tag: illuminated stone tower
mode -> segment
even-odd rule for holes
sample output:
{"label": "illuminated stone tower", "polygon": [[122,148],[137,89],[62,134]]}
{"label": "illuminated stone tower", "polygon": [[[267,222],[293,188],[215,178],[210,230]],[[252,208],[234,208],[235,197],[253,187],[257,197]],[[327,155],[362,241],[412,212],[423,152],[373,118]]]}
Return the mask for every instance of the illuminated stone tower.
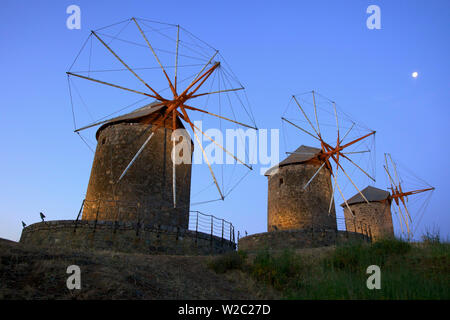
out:
{"label": "illuminated stone tower", "polygon": [[293,153],[277,166],[270,169],[265,174],[268,178],[268,231],[305,229],[316,227],[337,230],[334,201],[332,204],[331,211],[329,214],[329,209],[332,192],[331,175],[330,170],[324,167],[311,182],[306,189],[303,188],[320,167],[322,163],[318,158],[321,152],[319,149],[302,145]]}
{"label": "illuminated stone tower", "polygon": [[[189,216],[191,171],[191,164],[177,164],[176,169],[176,190],[177,208],[173,203],[172,162],[171,158],[172,146],[171,136],[172,132],[172,124],[169,120],[160,127],[124,176],[119,182],[119,177],[148,137],[151,131],[151,126],[161,120],[165,106],[157,106],[150,104],[127,114],[110,120],[102,125],[96,133],[97,145],[86,195],[82,218],[84,220],[125,221],[175,226],[187,229]],[[177,117],[177,128],[185,128]]]}
{"label": "illuminated stone tower", "polygon": [[352,214],[344,203],[340,204],[344,209],[344,215],[346,219],[346,230],[361,233],[367,232],[366,227],[370,227],[370,232],[374,241],[375,241],[381,238],[392,237],[394,236],[393,222],[392,223],[390,192],[373,187],[369,186],[360,192],[365,196],[369,203],[366,202],[359,193],[355,195],[347,201],[353,213],[353,216]]}

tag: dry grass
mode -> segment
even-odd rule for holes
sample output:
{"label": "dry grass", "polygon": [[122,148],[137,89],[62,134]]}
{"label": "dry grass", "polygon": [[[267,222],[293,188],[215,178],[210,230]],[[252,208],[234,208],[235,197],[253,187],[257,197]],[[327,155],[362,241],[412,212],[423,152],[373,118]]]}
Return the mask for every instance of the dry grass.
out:
{"label": "dry grass", "polygon": [[[175,256],[131,254],[103,251],[93,252],[35,248],[26,246],[12,242],[0,240],[0,299],[264,299],[266,290],[260,286],[247,275],[239,271],[229,273],[224,276],[216,273],[207,266],[210,257],[204,256]],[[82,286],[81,290],[68,290],[66,286],[67,277],[66,270],[68,265],[78,265],[81,269]]]}

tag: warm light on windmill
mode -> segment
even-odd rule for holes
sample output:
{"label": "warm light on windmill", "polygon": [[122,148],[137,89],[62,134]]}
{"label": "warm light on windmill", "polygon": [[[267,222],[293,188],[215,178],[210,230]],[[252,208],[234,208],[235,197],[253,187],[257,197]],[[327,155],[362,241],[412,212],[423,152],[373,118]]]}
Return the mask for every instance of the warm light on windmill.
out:
{"label": "warm light on windmill", "polygon": [[[92,31],[80,53],[87,51],[88,62],[83,65],[85,71],[68,71],[69,84],[73,84],[74,79],[95,84],[94,90],[113,88],[119,100],[130,94],[143,99],[154,99],[153,103],[121,116],[113,118],[104,115],[114,110],[106,110],[97,121],[91,121],[86,125],[74,128],[76,133],[81,134],[85,129],[118,122],[129,121],[132,117],[149,126],[144,133],[145,139],[132,155],[127,155],[126,163],[118,162],[116,168],[107,169],[112,184],[119,185],[134,168],[145,150],[155,147],[159,142],[154,142],[158,131],[169,129],[173,132],[180,128],[189,128],[192,140],[197,141],[202,154],[218,198],[222,200],[229,194],[224,187],[232,188],[232,184],[219,181],[220,177],[228,177],[223,173],[219,176],[201,142],[203,138],[215,145],[238,163],[252,171],[252,166],[234,154],[234,150],[228,150],[218,141],[209,136],[202,127],[195,124],[196,120],[204,118],[205,127],[213,121],[220,121],[219,128],[229,125],[237,126],[243,128],[257,129],[251,111],[247,110],[244,104],[245,98],[240,96],[244,89],[217,50],[202,41],[180,26],[155,22],[144,19],[132,18],[112,26],[122,27],[117,32],[109,31],[110,26]],[[172,207],[177,208],[177,166],[174,160],[172,164]],[[244,119],[240,118],[239,109],[243,109],[248,116]],[[92,69],[93,62],[101,63],[102,68]],[[175,150],[175,140],[172,140],[172,149]],[[98,47],[98,51],[93,50],[94,45]],[[165,176],[165,166],[161,175]],[[97,97],[101,94],[94,91]],[[86,105],[83,97],[82,104]]]}
{"label": "warm light on windmill", "polygon": [[[333,206],[335,190],[337,191],[344,201],[348,209],[352,212],[348,204],[344,195],[344,189],[338,180],[338,175],[343,175],[367,203],[368,201],[353,178],[351,176],[354,169],[373,181],[376,179],[351,157],[364,154],[370,154],[371,150],[365,141],[375,136],[375,131],[361,126],[352,120],[346,119],[342,119],[345,114],[339,112],[335,102],[328,99],[313,91],[306,94],[309,100],[304,99],[301,103],[295,95],[292,98],[296,112],[300,115],[301,119],[296,118],[295,112],[289,119],[283,115],[282,121],[290,126],[301,131],[303,137],[311,137],[320,147],[320,154],[312,155],[322,164],[303,187],[304,191],[317,176],[322,169],[327,168],[331,173],[333,184],[328,212],[330,212]],[[318,97],[322,98],[321,104],[317,102]],[[307,110],[304,104],[310,104]],[[299,122],[305,123],[303,127]],[[308,110],[311,114],[308,118]],[[346,169],[345,165],[351,167]],[[296,152],[287,152],[291,154]]]}

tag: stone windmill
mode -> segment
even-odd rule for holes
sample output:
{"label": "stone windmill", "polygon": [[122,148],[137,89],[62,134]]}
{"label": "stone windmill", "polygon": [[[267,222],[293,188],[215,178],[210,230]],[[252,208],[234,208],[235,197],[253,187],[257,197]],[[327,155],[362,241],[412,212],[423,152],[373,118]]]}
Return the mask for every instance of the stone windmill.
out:
{"label": "stone windmill", "polygon": [[[368,204],[358,193],[347,201],[347,203],[352,211],[351,213],[343,202],[341,205],[344,209],[347,230],[361,233],[365,232],[364,227],[369,225],[372,236],[374,240],[391,237],[394,237],[394,230],[391,211],[391,205],[394,204],[394,212],[398,219],[398,223],[400,227],[400,235],[411,240],[427,207],[433,192],[435,188],[413,174],[409,170],[400,175],[398,166],[394,161],[389,153],[385,153],[385,166],[384,167],[389,183],[390,192],[369,186],[361,191],[369,202]],[[409,203],[409,198],[414,196],[413,203]]]}
{"label": "stone windmill", "polygon": [[[347,204],[351,209],[351,213],[344,202],[341,205],[344,211],[346,230],[361,233],[369,233],[374,241],[385,238],[390,238],[394,237],[394,231],[391,212],[391,204],[392,200],[388,191],[369,186],[364,189],[360,192],[366,197],[363,199],[359,193],[347,200]],[[368,199],[368,203],[364,200]],[[369,231],[365,229],[369,227]]]}
{"label": "stone windmill", "polygon": [[[111,26],[121,26],[115,36],[105,33],[109,26],[92,32],[82,49],[89,52],[86,43],[96,44],[109,56],[104,59],[112,59],[121,69],[91,70],[91,54],[89,53],[89,69],[84,71],[71,71],[80,54],[67,73],[70,85],[74,78],[124,93],[155,100],[131,112],[114,117],[103,117],[96,121],[74,129],[78,134],[87,129],[100,126],[96,133],[97,144],[83,212],[83,220],[135,221],[187,227],[190,203],[192,143],[191,136],[198,142],[218,196],[222,200],[227,196],[220,184],[201,142],[202,138],[214,144],[239,164],[250,170],[251,166],[228,150],[194,123],[196,117],[203,116],[237,126],[256,129],[256,125],[249,125],[240,120],[237,110],[240,106],[250,115],[239,95],[244,90],[217,50],[204,43],[182,27],[143,19],[132,18]],[[118,52],[119,43],[134,44],[127,57],[151,58],[153,65],[145,68],[133,67],[131,61]],[[120,74],[124,73],[130,78],[143,89],[122,84]],[[93,75],[104,76],[112,72],[119,75],[114,82]],[[177,151],[177,144],[187,141],[190,148]],[[231,117],[224,113],[225,103],[229,103],[233,112]],[[184,67],[195,72],[182,79]],[[142,75],[146,71],[159,72],[148,79]],[[174,133],[180,129],[187,132],[175,137]],[[172,48],[161,48],[166,43],[174,44]],[[232,106],[233,101],[241,102],[239,106]],[[189,43],[181,34],[194,41]],[[214,97],[218,102],[218,108],[213,102]],[[162,43],[154,44],[160,38]],[[123,31],[128,30],[128,38]],[[254,122],[253,116],[249,116],[250,120]],[[166,34],[162,30],[172,32]],[[136,40],[129,37],[137,36]]]}
{"label": "stone windmill", "polygon": [[[363,127],[352,120],[341,120],[335,102],[321,96],[324,106],[320,109],[316,102],[318,93],[313,91],[306,94],[313,99],[310,103],[306,100],[301,100],[305,103],[300,103],[296,95],[292,96],[291,101],[295,102],[294,107],[294,114],[289,119],[284,114],[282,121],[318,143],[321,148],[313,148],[303,146],[293,152],[287,152],[290,156],[284,161],[289,162],[296,162],[302,164],[302,169],[298,169],[299,177],[291,183],[295,186],[297,199],[302,198],[305,203],[315,203],[310,205],[317,209],[310,208],[303,210],[325,225],[331,225],[331,218],[324,217],[324,215],[335,216],[334,193],[337,188],[349,212],[353,215],[352,210],[343,193],[343,189],[338,182],[338,174],[342,172],[347,181],[355,188],[362,199],[368,204],[369,201],[344,167],[350,166],[375,182],[375,179],[351,157],[360,154],[366,154],[372,152],[366,145],[365,150],[359,149],[362,142],[375,135],[375,131]],[[307,111],[314,116],[315,124],[311,121]],[[304,104],[310,104],[310,110],[305,110]],[[283,171],[284,164],[280,163],[280,171]],[[342,135],[341,130],[345,127],[346,132]],[[300,120],[296,114],[301,114]],[[306,123],[303,127],[300,122]],[[323,118],[327,116],[327,121]]]}
{"label": "stone windmill", "polygon": [[[417,229],[426,210],[433,192],[436,189],[422,179],[418,177],[404,166],[401,167],[394,161],[389,153],[385,153],[385,163],[384,168],[388,178],[391,192],[389,198],[394,204],[394,208],[401,230],[401,234],[407,239],[412,239]],[[415,205],[409,198],[415,198]]]}
{"label": "stone windmill", "polygon": [[[267,171],[265,174],[268,178],[268,231],[304,229],[312,228],[318,226],[333,229],[337,229],[334,203],[329,207],[329,200],[331,196],[332,189],[331,178],[331,172],[328,167],[324,170],[316,171],[321,167],[322,163],[320,159],[322,153],[321,149],[305,146],[302,145],[285,159],[276,166]],[[317,171],[315,179],[309,183],[307,188],[304,187]]]}
{"label": "stone windmill", "polygon": [[[158,224],[178,226],[187,229],[188,225],[190,197],[191,162],[183,163],[173,166],[171,155],[172,134],[174,130],[185,128],[177,116],[175,124],[163,120],[165,108],[157,103],[153,103],[121,116],[111,119],[105,123],[97,130],[96,137],[98,141],[85,200],[83,214],[83,220],[130,221],[141,221],[146,224]],[[120,168],[127,165],[126,160],[135,156],[136,150],[140,150],[139,155],[133,162],[133,168],[117,182],[120,173]],[[152,142],[146,142],[149,126],[160,127],[152,131]]]}

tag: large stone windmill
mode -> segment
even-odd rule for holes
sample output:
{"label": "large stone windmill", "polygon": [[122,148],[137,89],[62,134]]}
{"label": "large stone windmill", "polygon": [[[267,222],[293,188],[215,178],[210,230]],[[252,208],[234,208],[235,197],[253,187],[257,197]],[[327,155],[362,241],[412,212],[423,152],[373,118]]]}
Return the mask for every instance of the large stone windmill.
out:
{"label": "large stone windmill", "polygon": [[[131,50],[130,56],[144,55],[155,63],[155,67],[143,68],[133,68],[128,60],[121,56],[111,44],[117,37],[108,40],[104,32],[92,31],[90,38],[122,69],[100,70],[91,70],[80,72],[68,71],[69,84],[73,78],[92,83],[98,86],[112,88],[117,91],[142,96],[156,101],[126,114],[117,117],[96,121],[75,130],[78,133],[96,126],[100,126],[96,134],[97,145],[83,213],[83,220],[138,221],[145,223],[172,225],[187,228],[190,203],[191,169],[192,147],[190,136],[197,141],[207,166],[219,199],[223,200],[227,194],[221,186],[201,142],[202,138],[210,141],[238,163],[251,170],[251,166],[228,150],[194,123],[194,117],[204,116],[230,124],[253,129],[257,127],[242,123],[236,114],[237,107],[232,105],[233,99],[240,102],[244,100],[237,95],[244,89],[241,85],[234,87],[226,75],[236,79],[227,68],[222,66],[221,57],[217,50],[210,47],[202,48],[197,37],[192,45],[179,37],[181,33],[193,38],[189,32],[177,25],[168,25],[164,29],[172,29],[175,33],[161,37],[161,31],[144,19],[133,18],[123,22],[124,26],[120,32],[130,26],[134,27],[131,31],[132,37],[139,36],[139,40],[117,39],[136,44],[141,40],[140,51]],[[126,86],[118,83],[123,77],[116,77],[116,83],[92,76],[96,72],[103,77],[110,72],[119,72],[123,72],[146,90]],[[187,141],[190,147],[181,154],[176,151],[176,145],[181,142],[172,135],[178,129],[186,131],[182,140]],[[160,42],[157,46],[152,43],[158,36],[172,43],[175,47],[162,50]],[[147,81],[140,74],[149,69],[160,72]],[[184,79],[180,79],[184,67],[195,72]],[[162,78],[167,87],[162,90],[156,88],[158,78]],[[232,116],[224,115],[225,103],[230,104],[228,108]],[[165,89],[169,89],[169,94],[164,93]],[[203,61],[200,65],[197,60]]]}
{"label": "large stone windmill", "polygon": [[[153,103],[122,116],[110,120],[102,125],[98,130],[96,136],[98,141],[85,201],[83,215],[83,220],[132,221],[140,221],[145,224],[160,224],[180,227],[187,229],[189,214],[191,171],[191,163],[181,163],[174,167],[172,161],[172,134],[174,130],[173,124],[163,120],[166,107]],[[131,170],[119,180],[122,173],[121,169],[126,167],[128,162],[145,142],[147,138],[149,126],[157,126],[162,123],[154,133],[152,139],[136,159]],[[178,116],[175,123],[175,129],[185,129]],[[191,151],[192,147],[184,150]],[[187,158],[192,158],[190,153]],[[177,206],[174,206],[174,198]],[[173,186],[178,186],[173,190]]]}
{"label": "large stone windmill", "polygon": [[[239,175],[233,176],[237,183],[225,182],[228,175],[216,170],[223,164],[213,162],[207,152],[212,144],[233,160],[233,169],[244,170],[246,174],[252,169],[247,160],[234,155],[234,150],[227,150],[218,139],[203,128],[218,128],[225,132],[230,126],[257,129],[243,87],[218,51],[180,26],[143,19],[131,18],[91,32],[67,73],[75,131],[89,147],[93,129],[98,128],[95,133],[96,147],[87,193],[76,220],[42,222],[24,228],[21,241],[36,244],[56,245],[149,253],[162,252],[177,254],[201,254],[220,253],[235,249],[234,230],[231,222],[197,212],[191,228],[189,214],[193,190],[207,180],[207,192],[215,197],[213,201],[224,200],[242,179]],[[197,167],[192,165],[193,151],[192,140],[196,141],[202,156]],[[190,184],[194,170],[202,174],[195,184]],[[203,148],[203,139],[211,144]],[[143,106],[130,112],[132,106]]]}

